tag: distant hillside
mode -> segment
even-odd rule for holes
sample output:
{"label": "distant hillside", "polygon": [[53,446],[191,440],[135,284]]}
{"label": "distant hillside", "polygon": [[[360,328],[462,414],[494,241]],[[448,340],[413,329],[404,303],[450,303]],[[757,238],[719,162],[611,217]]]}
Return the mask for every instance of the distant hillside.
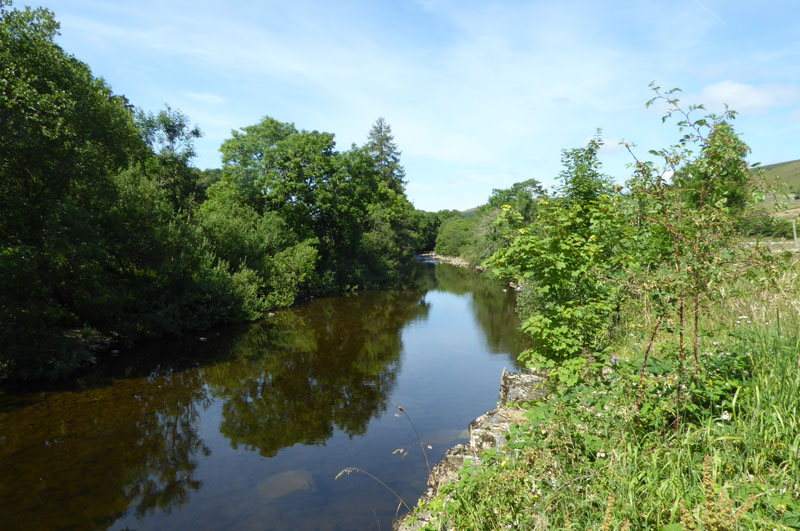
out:
{"label": "distant hillside", "polygon": [[[774,213],[776,217],[785,219],[794,218],[800,215],[800,160],[795,160],[786,162],[769,165],[758,168],[764,171],[764,175],[767,180],[774,181],[779,177],[779,182],[784,183],[787,187],[787,191],[789,196],[788,200],[780,212]],[[775,200],[768,198],[760,207],[765,211],[773,211]]]}
{"label": "distant hillside", "polygon": [[780,182],[787,184],[790,193],[800,194],[800,160],[793,161],[785,162],[759,167],[765,172],[765,177],[769,180],[773,180],[777,177],[780,177]]}

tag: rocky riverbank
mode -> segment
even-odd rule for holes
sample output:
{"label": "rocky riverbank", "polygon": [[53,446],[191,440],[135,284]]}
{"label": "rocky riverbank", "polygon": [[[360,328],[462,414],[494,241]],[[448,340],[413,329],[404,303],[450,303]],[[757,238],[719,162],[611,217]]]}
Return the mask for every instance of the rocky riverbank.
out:
{"label": "rocky riverbank", "polygon": [[[537,374],[525,374],[504,372],[501,378],[500,394],[498,407],[475,419],[469,426],[469,443],[457,445],[448,450],[445,456],[431,471],[426,492],[419,498],[418,505],[431,500],[439,494],[444,486],[457,480],[459,471],[468,460],[479,464],[482,452],[487,449],[500,447],[506,444],[506,435],[510,425],[525,422],[524,410],[514,404],[535,400],[542,397],[546,392],[544,376]],[[422,528],[432,520],[432,515],[426,511],[421,511],[413,518],[408,514],[396,519],[393,525],[393,531],[414,531]]]}
{"label": "rocky riverbank", "polygon": [[436,254],[435,252],[427,252],[419,255],[422,257],[440,262],[462,267],[471,268],[480,271],[486,271],[485,269],[477,265],[473,264],[462,258],[458,257],[448,256]]}

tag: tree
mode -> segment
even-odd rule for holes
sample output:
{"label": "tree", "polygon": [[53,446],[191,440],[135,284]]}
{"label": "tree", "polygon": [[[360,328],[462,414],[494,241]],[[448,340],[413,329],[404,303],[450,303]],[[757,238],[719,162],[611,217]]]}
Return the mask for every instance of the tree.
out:
{"label": "tree", "polygon": [[488,203],[490,207],[498,209],[505,205],[509,205],[520,214],[525,221],[529,222],[534,219],[536,210],[536,199],[544,194],[544,190],[540,182],[534,179],[527,179],[527,180],[515,183],[509,189],[494,189],[489,199]]}
{"label": "tree", "polygon": [[399,194],[405,193],[405,172],[403,167],[400,163],[400,157],[402,153],[394,142],[391,128],[384,118],[379,117],[369,132],[368,140],[365,146],[375,162],[375,167],[388,188]]}
{"label": "tree", "polygon": [[298,133],[294,124],[280,122],[270,117],[265,117],[257,124],[242,128],[238,131],[232,131],[232,137],[224,141],[221,147],[223,168],[223,178],[235,183],[242,193],[245,200],[260,212],[264,211],[263,195],[264,191],[257,186],[256,181],[268,172],[274,161],[273,150],[278,143]]}
{"label": "tree", "polygon": [[140,110],[136,114],[136,122],[144,140],[156,156],[148,158],[150,168],[158,183],[167,192],[176,213],[190,211],[193,203],[202,192],[198,184],[199,172],[190,166],[191,160],[195,157],[194,140],[201,137],[202,133],[197,125],[192,126],[189,119],[185,114],[166,105],[165,109],[156,114]]}
{"label": "tree", "polygon": [[117,195],[112,175],[126,166],[134,155],[145,150],[123,98],[114,95],[104,81],[93,77],[88,66],[63,51],[54,41],[60,26],[47,9],[11,9],[8,1],[0,2],[0,155],[0,358],[0,378],[5,371],[30,374],[57,373],[62,365],[73,363],[71,350],[63,345],[63,336],[52,334],[52,328],[79,326],[82,301],[92,297],[107,271],[104,229],[108,221],[107,214]]}
{"label": "tree", "polygon": [[[223,181],[238,191],[234,195],[262,216],[276,212],[301,240],[314,240],[318,252],[317,291],[330,292],[362,286],[374,286],[397,280],[409,263],[416,236],[413,230],[411,219],[413,208],[406,199],[399,180],[385,181],[368,147],[354,147],[344,152],[337,151],[333,134],[315,131],[299,131],[292,125],[266,117],[258,124],[241,129],[223,144]],[[397,165],[395,174],[403,170]]]}

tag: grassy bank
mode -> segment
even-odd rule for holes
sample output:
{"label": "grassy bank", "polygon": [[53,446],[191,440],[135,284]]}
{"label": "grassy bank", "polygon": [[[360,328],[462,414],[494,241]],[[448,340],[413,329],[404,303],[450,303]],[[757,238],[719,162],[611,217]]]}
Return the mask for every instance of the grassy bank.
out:
{"label": "grassy bank", "polygon": [[525,405],[530,423],[512,428],[506,448],[485,454],[481,465],[464,469],[461,480],[446,495],[429,504],[439,512],[439,521],[431,527],[445,529],[800,529],[800,274],[797,262],[769,287],[755,281],[740,281],[716,288],[715,304],[702,314],[698,372],[692,376],[692,360],[686,359],[684,383],[678,386],[679,362],[668,342],[669,326],[661,327],[643,372],[642,366],[654,326],[645,299],[629,302],[609,353],[588,368],[579,384],[551,396],[547,401]]}

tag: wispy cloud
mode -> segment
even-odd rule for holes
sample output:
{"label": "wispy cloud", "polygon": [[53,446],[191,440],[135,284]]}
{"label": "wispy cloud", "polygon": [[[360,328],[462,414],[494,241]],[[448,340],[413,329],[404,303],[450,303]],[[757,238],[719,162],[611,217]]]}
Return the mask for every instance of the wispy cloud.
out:
{"label": "wispy cloud", "polygon": [[185,91],[181,94],[187,98],[194,101],[211,105],[219,105],[224,103],[227,101],[225,99],[215,94],[211,93],[198,93]]}
{"label": "wispy cloud", "polygon": [[728,24],[724,19],[706,5],[698,0],[692,0],[694,4],[701,8],[704,11],[710,15],[719,22],[727,26]]}
{"label": "wispy cloud", "polygon": [[741,113],[761,113],[773,108],[778,108],[788,106],[800,101],[800,86],[794,85],[773,84],[757,86],[728,80],[705,87],[701,93],[700,98],[710,108],[720,108],[727,104],[731,108]]}
{"label": "wispy cloud", "polygon": [[[391,124],[407,170],[411,197],[420,208],[466,208],[484,201],[491,191],[533,176],[547,184],[560,172],[560,149],[580,146],[600,126],[608,140],[600,154],[607,172],[625,179],[627,158],[614,139],[622,138],[652,149],[673,142],[671,126],[660,126],[657,110],[644,111],[650,80],[667,87],[678,86],[712,108],[725,102],[741,112],[753,148],[777,153],[757,156],[763,160],[778,159],[789,141],[771,133],[785,127],[789,112],[775,112],[800,101],[800,43],[791,11],[780,0],[764,0],[768,5],[726,0],[675,0],[668,10],[658,3],[637,0],[615,7],[588,0],[554,0],[485,2],[474,0],[427,0],[329,3],[303,0],[229,3],[223,11],[213,0],[106,2],[99,0],[36,0],[52,6],[62,24],[62,43],[139,106],[155,110],[168,103],[188,114],[207,135],[197,143],[201,168],[219,165],[218,146],[232,131],[269,115],[304,128],[334,132],[340,149],[364,142],[371,123],[381,115]],[[767,121],[780,113],[781,125]]]}

